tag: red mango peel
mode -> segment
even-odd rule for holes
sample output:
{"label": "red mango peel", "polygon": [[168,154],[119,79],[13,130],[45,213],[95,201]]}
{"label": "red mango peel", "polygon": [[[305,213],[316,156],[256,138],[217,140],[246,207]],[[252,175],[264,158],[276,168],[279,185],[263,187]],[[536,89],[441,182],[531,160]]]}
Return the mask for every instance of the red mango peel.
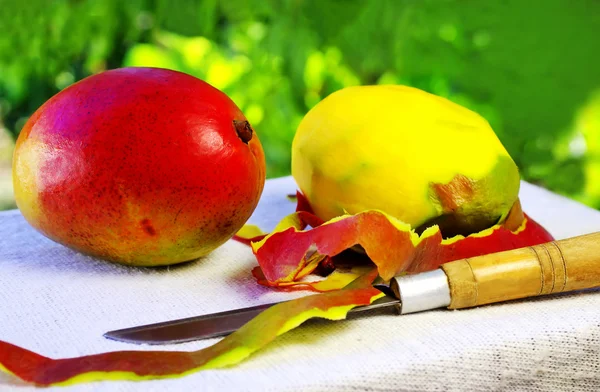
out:
{"label": "red mango peel", "polygon": [[[435,269],[445,262],[544,243],[553,240],[552,236],[542,227],[522,212],[520,202],[516,202],[506,220],[486,230],[464,237],[459,235],[445,240],[437,226],[428,227],[420,236],[408,225],[383,212],[372,210],[353,215],[347,215],[324,222],[313,214],[307,200],[298,192],[298,206],[296,212],[284,218],[272,233],[257,241],[250,242],[261,269],[253,272],[259,283],[267,286],[286,288],[296,285],[317,291],[322,291],[314,287],[317,282],[307,282],[302,280],[320,265],[314,262],[318,255],[323,261],[359,245],[376,267],[381,277],[387,281],[397,274],[420,272]],[[340,286],[326,285],[326,289],[338,289]],[[311,230],[304,230],[309,226],[313,226]]]}
{"label": "red mango peel", "polygon": [[214,345],[201,350],[191,352],[175,351],[120,351],[63,359],[52,359],[0,340],[0,369],[23,380],[40,386],[59,385],[70,385],[83,382],[107,380],[139,380],[178,377],[201,370],[226,367],[238,363],[282,334],[298,326],[309,318],[318,317],[335,320],[343,319],[349,310],[357,306],[369,304],[384,294],[370,285],[377,275],[374,269],[354,281],[344,289],[322,294],[308,296],[272,306],[238,330]]}
{"label": "red mango peel", "polygon": [[[312,213],[308,201],[298,191],[296,212],[283,219],[272,234],[265,234],[256,227],[247,226],[233,238],[250,245],[260,265],[252,272],[260,284],[281,289],[307,289],[324,293],[297,299],[276,305],[266,310],[234,333],[212,346],[193,352],[171,351],[118,351],[64,359],[52,359],[0,340],[0,370],[40,386],[63,385],[102,380],[139,380],[178,377],[197,371],[231,366],[243,360],[281,335],[311,318],[318,317],[336,320],[345,318],[348,311],[356,306],[367,305],[384,294],[370,285],[379,274],[385,280],[402,273],[414,273],[433,269],[448,261],[548,242],[552,240],[551,235],[539,225],[522,213],[518,201],[504,223],[467,237],[459,236],[444,240],[438,226],[430,227],[419,235],[408,225],[380,211],[367,211],[354,215],[347,215],[325,222]],[[344,255],[358,246],[373,263],[367,265],[359,263],[342,268],[336,259],[348,260]],[[326,278],[310,281],[305,280],[320,269],[330,273]]]}

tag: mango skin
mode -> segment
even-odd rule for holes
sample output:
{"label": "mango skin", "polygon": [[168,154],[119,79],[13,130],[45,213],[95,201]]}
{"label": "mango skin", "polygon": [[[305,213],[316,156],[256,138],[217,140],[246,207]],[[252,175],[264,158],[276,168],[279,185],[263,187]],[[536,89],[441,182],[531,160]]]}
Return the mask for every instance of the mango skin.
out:
{"label": "mango skin", "polygon": [[504,219],[517,198],[520,184],[518,169],[486,120],[477,114],[448,100],[411,87],[401,86],[360,86],[342,89],[332,94],[312,108],[299,125],[292,146],[292,174],[317,215],[325,221],[346,213],[354,214],[371,209],[381,210],[417,228],[438,224],[445,236],[460,234],[466,235],[490,227]]}
{"label": "mango skin", "polygon": [[33,114],[19,134],[13,159],[13,177],[17,204],[26,220],[40,232],[55,241],[86,254],[125,264],[143,266],[167,265],[191,260],[205,255],[232,237],[250,216],[258,203],[265,181],[265,160],[260,142],[255,132],[247,145],[239,136],[232,121],[245,122],[246,118],[235,104],[223,93],[197,78],[179,72],[152,68],[122,68],[91,76],[67,88],[50,99]]}

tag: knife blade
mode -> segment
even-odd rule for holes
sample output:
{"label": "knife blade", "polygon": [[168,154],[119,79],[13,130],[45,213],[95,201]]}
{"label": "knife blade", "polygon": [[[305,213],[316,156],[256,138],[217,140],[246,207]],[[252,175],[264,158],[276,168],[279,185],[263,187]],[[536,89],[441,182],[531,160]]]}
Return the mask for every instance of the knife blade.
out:
{"label": "knife blade", "polygon": [[[225,336],[235,331],[262,312],[277,303],[271,303],[256,306],[187,318],[117,330],[107,332],[103,336],[109,339],[128,343],[158,345],[165,344],[175,344],[198,340],[214,338]],[[395,308],[400,305],[400,301],[394,297],[385,296],[375,301],[369,305],[357,307],[349,311],[354,314],[370,310],[386,308]]]}
{"label": "knife blade", "polygon": [[[395,307],[400,315],[440,308],[459,309],[535,296],[600,287],[600,232],[568,239],[502,252],[448,262],[433,271],[395,277],[388,282],[376,282],[375,286],[388,295],[370,305],[354,308],[351,313],[380,308]],[[223,336],[233,332],[261,312],[274,304],[266,304],[249,308],[233,310],[189,318],[111,331],[103,335],[107,338],[131,343],[160,344],[177,343]]]}

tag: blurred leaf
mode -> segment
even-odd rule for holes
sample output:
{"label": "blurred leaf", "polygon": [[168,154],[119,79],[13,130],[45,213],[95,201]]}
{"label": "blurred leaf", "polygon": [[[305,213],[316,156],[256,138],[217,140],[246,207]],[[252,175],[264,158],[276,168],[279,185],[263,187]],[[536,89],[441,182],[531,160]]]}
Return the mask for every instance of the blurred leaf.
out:
{"label": "blurred leaf", "polygon": [[0,22],[5,33],[0,35],[0,101],[3,109],[0,120],[14,137],[25,119],[52,94],[89,74],[122,65],[155,66],[180,70],[209,81],[230,96],[254,124],[265,149],[269,177],[289,174],[291,141],[298,123],[310,108],[334,91],[354,84],[407,84],[438,94],[482,114],[490,123],[521,169],[523,178],[600,207],[600,146],[600,129],[593,125],[599,111],[591,93],[600,86],[600,48],[596,37],[600,19],[600,3],[593,0],[547,0],[487,2],[470,0],[381,0],[375,1],[347,0],[109,0],[30,0],[27,4],[13,0],[0,0]]}
{"label": "blurred leaf", "polygon": [[128,51],[123,61],[123,66],[138,66],[143,65],[149,67],[156,67],[177,70],[181,68],[181,66],[170,53],[155,46],[148,44],[137,44]]}

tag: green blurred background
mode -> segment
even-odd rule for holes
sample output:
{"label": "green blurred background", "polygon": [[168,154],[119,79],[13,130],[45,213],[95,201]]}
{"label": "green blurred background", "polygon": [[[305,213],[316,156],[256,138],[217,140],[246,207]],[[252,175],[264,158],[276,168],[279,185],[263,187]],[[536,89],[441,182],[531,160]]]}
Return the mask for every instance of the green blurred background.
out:
{"label": "green blurred background", "polygon": [[436,0],[180,0],[66,0],[0,1],[0,209],[13,208],[9,161],[14,141],[28,116],[48,98],[75,81],[102,70],[124,66],[155,66],[180,70],[204,79],[225,92],[238,104],[258,131],[267,156],[269,178],[289,174],[291,141],[301,117],[324,96],[345,86],[364,84],[407,84],[441,95],[472,109],[487,118],[519,166],[523,178],[600,209],[600,2],[595,0],[482,1]]}

